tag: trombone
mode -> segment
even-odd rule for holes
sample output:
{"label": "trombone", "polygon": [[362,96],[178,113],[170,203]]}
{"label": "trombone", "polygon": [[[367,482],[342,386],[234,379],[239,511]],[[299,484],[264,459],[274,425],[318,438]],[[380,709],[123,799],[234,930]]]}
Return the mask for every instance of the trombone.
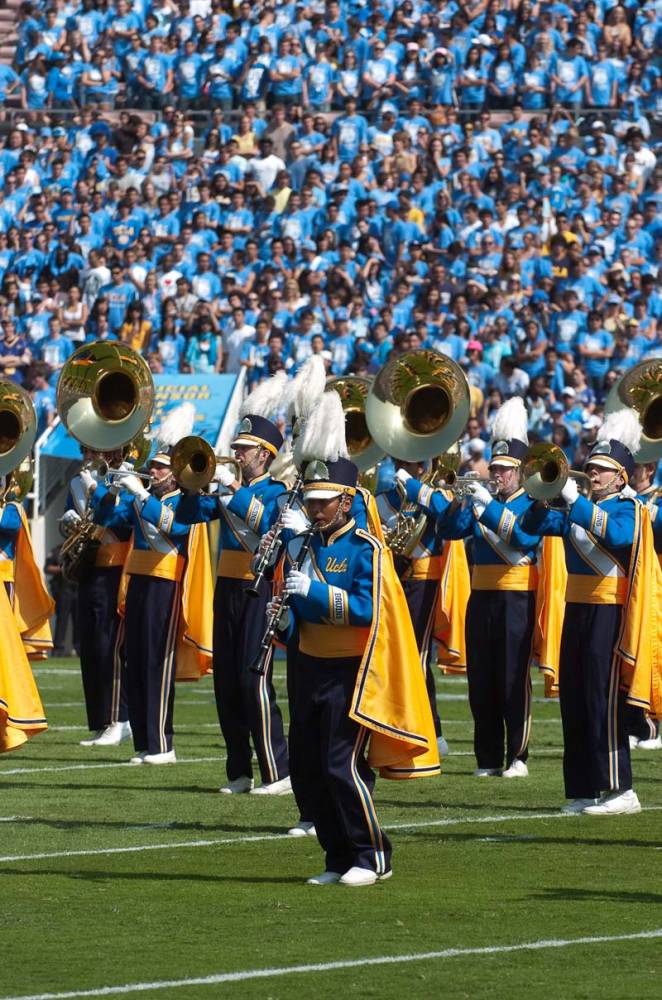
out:
{"label": "trombone", "polygon": [[202,437],[195,435],[189,435],[175,445],[171,457],[171,468],[178,485],[187,490],[197,491],[206,489],[214,479],[217,465],[227,465],[233,467],[236,479],[241,481],[241,468],[237,460],[231,457],[217,457],[211,445]]}
{"label": "trombone", "polygon": [[535,499],[547,502],[557,499],[569,478],[573,479],[577,482],[579,493],[590,498],[592,487],[590,477],[582,472],[570,470],[568,460],[560,447],[546,442],[540,442],[531,446],[524,457],[521,469],[521,483],[524,490]]}

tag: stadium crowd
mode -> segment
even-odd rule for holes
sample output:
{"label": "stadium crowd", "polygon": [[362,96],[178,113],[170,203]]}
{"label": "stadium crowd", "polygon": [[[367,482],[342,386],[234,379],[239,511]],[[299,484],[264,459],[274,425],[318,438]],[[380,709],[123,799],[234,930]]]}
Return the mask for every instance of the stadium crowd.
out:
{"label": "stadium crowd", "polygon": [[656,163],[662,105],[662,2],[483,0],[466,4],[459,0],[329,0],[325,3],[226,3],[219,0],[119,0],[114,2],[48,0],[21,5],[14,67],[0,66],[0,327],[0,372],[32,388],[43,429],[53,418],[57,372],[73,350],[88,339],[119,338],[146,354],[154,373],[247,371],[249,386],[280,369],[294,374],[311,353],[322,353],[331,374],[374,373],[392,353],[426,345],[461,363],[475,392],[475,413],[465,435],[467,459],[480,467],[494,414],[503,400],[519,393],[527,401],[530,434],[553,438],[573,460],[594,441],[606,393],[621,372],[644,358],[662,353],[662,167]]}

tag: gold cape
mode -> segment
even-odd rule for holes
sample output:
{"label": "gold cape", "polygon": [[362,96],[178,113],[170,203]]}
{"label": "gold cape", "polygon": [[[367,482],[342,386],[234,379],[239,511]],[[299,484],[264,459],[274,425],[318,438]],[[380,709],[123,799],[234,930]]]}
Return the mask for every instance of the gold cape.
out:
{"label": "gold cape", "polygon": [[55,605],[45,586],[41,572],[35,560],[27,518],[23,508],[19,507],[22,524],[17,537],[14,571],[14,590],[13,611],[26,654],[29,659],[45,659],[53,645],[49,620],[55,610]]}
{"label": "gold cape", "polygon": [[434,626],[434,637],[439,644],[437,655],[438,665],[444,673],[461,673],[466,671],[466,651],[465,628],[466,609],[471,591],[471,581],[464,543],[460,540],[452,540],[445,543],[442,555],[441,574],[438,605]]}
{"label": "gold cape", "polygon": [[[180,681],[198,680],[212,670],[213,614],[213,584],[209,540],[206,523],[192,524],[188,539],[187,557],[181,583],[181,610],[176,651],[176,663],[175,680]],[[119,588],[118,607],[120,615],[124,617],[129,575],[125,568]],[[134,544],[132,535],[127,556],[126,567]]]}
{"label": "gold cape", "polygon": [[367,762],[385,778],[402,779],[431,776],[440,773],[439,758],[433,720],[419,654],[405,598],[393,564],[392,553],[368,532],[357,529],[357,534],[371,543],[375,550],[373,562],[373,616],[368,640],[358,672],[349,713],[350,717],[371,731]]}
{"label": "gold cape", "polygon": [[547,536],[543,538],[540,552],[539,573],[539,581],[536,595],[535,618],[530,665],[543,672],[545,680],[545,698],[559,697],[559,665],[561,638],[565,611],[565,596],[567,579],[564,544],[562,537]]}
{"label": "gold cape", "polygon": [[650,514],[644,505],[637,501],[636,508],[635,533],[626,601],[623,607],[622,624],[615,652],[620,661],[620,687],[628,692],[627,699],[629,704],[643,709],[657,719],[662,719],[662,646],[660,630],[662,615],[660,604],[662,597],[662,572],[658,558],[655,552]]}
{"label": "gold cape", "polygon": [[11,606],[4,587],[0,585],[0,753],[16,749],[30,738],[47,728],[47,722],[39,694]]}

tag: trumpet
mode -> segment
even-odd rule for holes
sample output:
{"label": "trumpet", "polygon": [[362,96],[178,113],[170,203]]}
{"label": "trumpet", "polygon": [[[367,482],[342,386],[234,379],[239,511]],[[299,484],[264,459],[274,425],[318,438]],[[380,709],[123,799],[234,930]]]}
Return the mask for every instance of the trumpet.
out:
{"label": "trumpet", "polygon": [[540,442],[529,447],[522,463],[521,472],[522,488],[535,499],[547,502],[557,499],[569,478],[574,479],[577,483],[579,492],[588,497],[592,489],[590,478],[585,473],[570,470],[568,460],[560,447],[544,442]]}
{"label": "trumpet", "polygon": [[498,489],[497,483],[494,480],[482,478],[478,472],[468,472],[461,476],[457,476],[452,482],[448,484],[448,488],[453,492],[456,500],[463,501],[467,498],[469,494],[468,487],[475,484],[479,484],[487,489],[492,496],[496,496]]}
{"label": "trumpet", "polygon": [[124,469],[107,467],[104,477],[110,485],[120,485],[123,478],[130,476],[136,477],[144,481],[150,486],[152,482],[152,477],[148,474],[135,471],[132,469]]}

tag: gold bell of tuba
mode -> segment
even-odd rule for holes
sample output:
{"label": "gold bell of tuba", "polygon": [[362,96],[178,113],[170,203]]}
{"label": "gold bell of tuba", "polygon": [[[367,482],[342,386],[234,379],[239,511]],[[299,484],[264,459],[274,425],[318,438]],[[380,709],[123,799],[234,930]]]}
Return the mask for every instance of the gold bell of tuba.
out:
{"label": "gold bell of tuba", "polygon": [[523,489],[536,500],[551,501],[559,496],[568,479],[572,478],[577,482],[580,493],[589,497],[591,490],[591,480],[585,473],[571,470],[566,456],[559,446],[545,442],[540,442],[531,446],[524,457],[521,468],[521,484]]}
{"label": "gold bell of tuba", "polygon": [[[384,531],[385,543],[395,556],[411,558],[417,547],[427,527],[428,515],[417,505],[407,501],[406,492],[400,481],[396,479],[396,487],[401,495],[402,503],[392,526]],[[429,468],[422,476],[420,481],[433,488],[444,486],[451,488],[456,481],[461,459],[459,447],[455,448],[433,458]]]}
{"label": "gold bell of tuba", "polygon": [[97,341],[79,347],[64,364],[57,384],[57,409],[62,421],[70,434],[84,446],[99,451],[111,451],[122,447],[132,441],[147,425],[153,408],[154,394],[153,380],[149,367],[141,355],[127,345],[117,342]]}
{"label": "gold bell of tuba", "polygon": [[35,409],[29,394],[20,386],[6,379],[0,379],[0,475],[7,476],[17,470],[29,455],[36,437],[37,429],[37,421]]}
{"label": "gold bell of tuba", "polygon": [[605,404],[605,414],[607,415],[625,407],[631,407],[637,412],[642,429],[642,437],[640,447],[635,457],[637,463],[646,463],[658,461],[662,456],[662,358],[653,358],[639,363],[630,369],[611,389]]}
{"label": "gold bell of tuba", "polygon": [[375,442],[385,453],[403,461],[423,461],[448,450],[460,437],[470,413],[470,394],[468,382],[461,368],[449,358],[433,350],[423,349],[404,353],[389,360],[376,375],[366,401],[365,415],[368,430]]}
{"label": "gold bell of tuba", "polygon": [[205,489],[213,480],[216,471],[217,463],[234,466],[235,478],[241,480],[241,469],[236,459],[229,457],[217,457],[212,447],[204,438],[194,435],[189,435],[181,440],[174,446],[171,457],[171,467],[173,475],[180,486],[191,491],[197,491]]}
{"label": "gold bell of tuba", "polygon": [[345,417],[345,435],[350,458],[357,466],[360,473],[368,473],[384,456],[384,452],[376,443],[366,423],[366,401],[374,379],[362,376],[348,375],[330,379],[327,383],[327,389],[334,389],[340,397]]}

